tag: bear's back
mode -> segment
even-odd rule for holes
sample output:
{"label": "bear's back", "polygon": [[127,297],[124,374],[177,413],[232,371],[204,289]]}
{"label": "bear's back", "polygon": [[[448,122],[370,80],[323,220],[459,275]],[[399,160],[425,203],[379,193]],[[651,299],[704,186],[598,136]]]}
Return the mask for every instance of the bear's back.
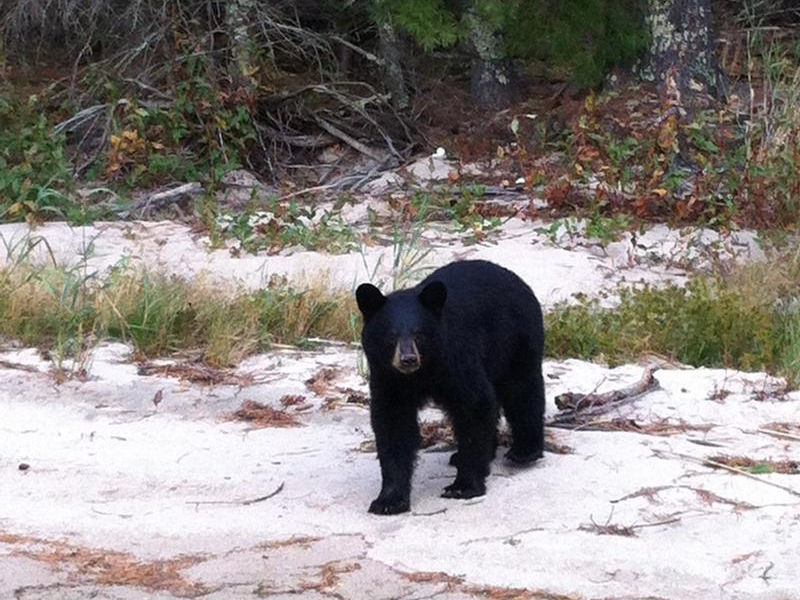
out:
{"label": "bear's back", "polygon": [[533,351],[541,355],[543,348],[543,329],[541,309],[537,299],[528,285],[514,273],[496,264],[479,260],[470,260],[451,263],[433,272],[417,286],[420,291],[431,281],[442,281],[448,290],[443,313],[449,352],[464,358],[464,353],[474,353],[490,374],[508,364],[518,351]]}

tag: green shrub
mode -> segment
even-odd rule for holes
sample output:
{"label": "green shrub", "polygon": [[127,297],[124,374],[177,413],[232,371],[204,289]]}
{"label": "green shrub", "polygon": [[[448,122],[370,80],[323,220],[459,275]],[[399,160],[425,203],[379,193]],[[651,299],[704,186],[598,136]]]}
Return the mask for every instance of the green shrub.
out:
{"label": "green shrub", "polygon": [[175,101],[168,105],[130,103],[125,105],[114,124],[108,150],[102,161],[106,178],[129,187],[149,187],[181,181],[201,181],[213,186],[228,171],[241,167],[250,153],[257,138],[252,116],[241,100],[213,86],[207,78],[206,65],[199,59],[186,66],[185,80],[177,84]]}
{"label": "green shrub", "polygon": [[755,269],[764,269],[762,264],[740,270],[738,277],[695,278],[685,286],[647,287],[638,290],[622,289],[618,307],[604,308],[597,299],[582,298],[575,304],[558,306],[546,315],[547,353],[556,357],[601,358],[613,364],[635,359],[644,354],[651,353],[667,356],[694,366],[726,367],[747,370],[765,370],[784,375],[792,383],[800,383],[800,306],[796,298],[772,281],[755,274]]}
{"label": "green shrub", "polygon": [[33,97],[26,104],[0,91],[0,220],[17,221],[28,219],[69,218],[76,205],[67,197],[72,188],[71,166],[65,156],[63,136],[54,134],[45,117],[38,110]]}

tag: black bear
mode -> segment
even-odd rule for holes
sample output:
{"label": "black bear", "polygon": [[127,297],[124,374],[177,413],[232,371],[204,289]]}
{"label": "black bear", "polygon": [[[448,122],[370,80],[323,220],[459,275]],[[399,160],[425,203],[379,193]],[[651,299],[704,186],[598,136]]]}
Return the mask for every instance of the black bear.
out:
{"label": "black bear", "polygon": [[361,284],[356,291],[357,304],[363,316],[362,344],[370,369],[371,418],[382,475],[381,492],[368,509],[375,514],[394,514],[409,511],[411,479],[419,441],[418,411],[430,398],[449,415],[458,447],[450,462],[458,468],[455,481],[444,489],[443,498],[469,498],[485,494],[485,483],[496,448],[499,411],[502,407],[514,440],[505,457],[517,464],[531,463],[542,456],[545,395],[542,368],[544,338],[542,310],[531,288],[514,273],[488,261],[472,260],[454,262],[438,269],[413,288],[396,291],[385,296],[372,284]]}

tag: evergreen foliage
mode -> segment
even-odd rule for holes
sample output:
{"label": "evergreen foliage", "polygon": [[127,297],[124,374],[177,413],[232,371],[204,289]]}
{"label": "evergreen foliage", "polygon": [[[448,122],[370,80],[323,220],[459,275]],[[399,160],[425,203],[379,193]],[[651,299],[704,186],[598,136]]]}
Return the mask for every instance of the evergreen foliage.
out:
{"label": "evergreen foliage", "polygon": [[563,71],[580,85],[594,85],[600,82],[605,74],[614,66],[631,62],[647,48],[648,36],[644,19],[645,3],[641,0],[522,0],[514,18],[508,22],[507,38],[512,55],[522,58],[532,58],[542,61],[547,65]]}
{"label": "evergreen foliage", "polygon": [[466,39],[468,27],[466,21],[467,9],[504,38],[509,55],[522,60],[535,60],[568,76],[580,85],[596,85],[614,65],[631,62],[647,47],[648,35],[644,18],[646,3],[641,0],[474,0],[468,4],[438,0],[378,0],[375,14],[381,19],[390,18],[396,26],[408,34],[427,51],[439,46],[450,46]]}
{"label": "evergreen foliage", "polygon": [[377,22],[390,21],[397,27],[408,34],[424,49],[428,51],[440,46],[450,46],[458,41],[460,34],[460,28],[457,18],[448,8],[442,0],[376,0],[372,11],[373,17]]}

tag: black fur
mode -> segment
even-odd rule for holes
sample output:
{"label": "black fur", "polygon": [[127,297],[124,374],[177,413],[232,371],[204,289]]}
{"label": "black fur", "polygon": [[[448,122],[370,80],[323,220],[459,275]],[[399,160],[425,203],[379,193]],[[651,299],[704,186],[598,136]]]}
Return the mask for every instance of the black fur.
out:
{"label": "black fur", "polygon": [[[439,268],[417,286],[383,296],[372,284],[362,284],[355,295],[364,318],[362,344],[370,367],[371,417],[382,474],[382,489],[368,511],[379,514],[395,514],[409,510],[411,479],[420,439],[417,412],[431,398],[446,411],[452,423],[458,448],[450,463],[457,467],[456,479],[442,492],[445,498],[468,498],[482,495],[497,443],[497,423],[501,407],[511,428],[513,443],[505,457],[516,464],[527,464],[543,456],[544,386],[542,364],[544,337],[541,307],[530,288],[512,272],[487,261],[460,261]],[[419,367],[411,373],[400,372],[393,362],[399,342],[406,349],[413,341],[420,357]]]}

